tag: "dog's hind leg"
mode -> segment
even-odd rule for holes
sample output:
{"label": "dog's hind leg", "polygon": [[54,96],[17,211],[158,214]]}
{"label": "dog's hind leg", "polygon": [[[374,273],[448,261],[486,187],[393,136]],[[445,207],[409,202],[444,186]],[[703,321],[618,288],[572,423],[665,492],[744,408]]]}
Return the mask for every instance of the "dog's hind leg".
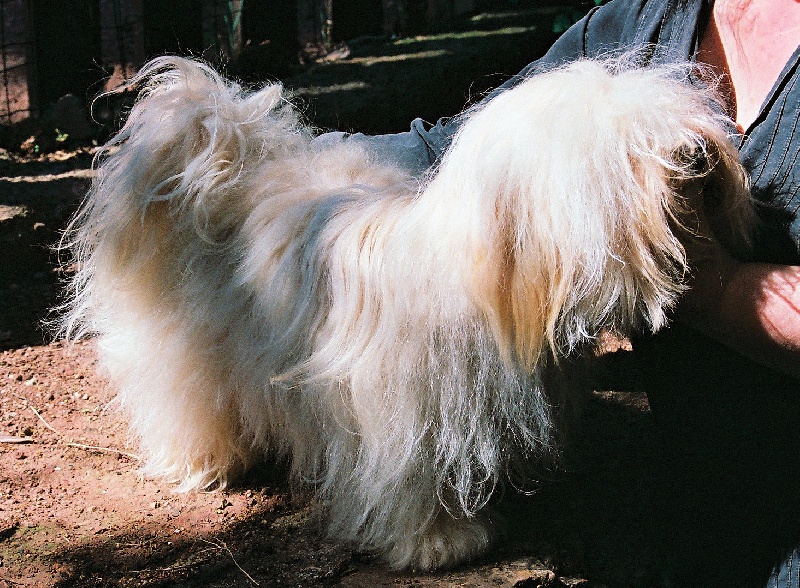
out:
{"label": "dog's hind leg", "polygon": [[271,86],[250,95],[226,82],[204,65],[178,58],[163,58],[148,65],[132,83],[144,88],[123,129],[106,147],[92,188],[67,237],[78,270],[70,285],[71,295],[62,324],[67,336],[97,335],[101,361],[119,392],[118,398],[146,455],[145,471],[182,483],[182,489],[225,483],[246,464],[253,444],[242,424],[238,409],[239,387],[233,357],[236,336],[247,319],[249,299],[233,278],[238,260],[233,243],[251,205],[242,187],[250,167],[309,140],[299,129],[296,114],[283,106],[280,86]]}

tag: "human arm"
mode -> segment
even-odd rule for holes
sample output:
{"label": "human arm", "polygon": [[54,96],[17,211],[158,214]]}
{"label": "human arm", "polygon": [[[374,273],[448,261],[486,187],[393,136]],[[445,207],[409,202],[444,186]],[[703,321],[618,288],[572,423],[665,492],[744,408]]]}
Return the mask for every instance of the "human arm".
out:
{"label": "human arm", "polygon": [[800,379],[800,266],[737,261],[720,250],[714,257],[700,261],[696,265],[689,289],[680,305],[676,316],[677,320],[706,334],[754,361]]}

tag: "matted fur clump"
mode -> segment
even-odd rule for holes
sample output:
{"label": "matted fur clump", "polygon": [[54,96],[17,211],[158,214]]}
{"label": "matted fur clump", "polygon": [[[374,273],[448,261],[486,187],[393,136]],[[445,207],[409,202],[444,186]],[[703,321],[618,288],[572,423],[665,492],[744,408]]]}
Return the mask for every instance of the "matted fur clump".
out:
{"label": "matted fur clump", "polygon": [[507,475],[531,479],[555,458],[569,407],[584,389],[570,359],[591,350],[599,333],[660,329],[685,285],[688,246],[700,252],[717,238],[730,247],[745,246],[752,217],[744,175],[708,94],[686,83],[686,67],[634,68],[622,60],[581,62],[532,77],[468,113],[438,169],[423,179],[381,160],[352,140],[319,146],[276,84],[248,93],[198,62],[170,56],[150,62],[132,83],[144,88],[125,125],[101,157],[96,180],[67,237],[78,268],[62,325],[67,336],[96,335],[101,358],[146,457],[146,472],[176,482],[182,490],[222,486],[264,455],[287,456],[297,477],[313,483],[330,506],[330,528],[336,536],[382,552],[395,568],[430,569],[454,564],[483,552],[494,537],[485,507],[496,485]]}

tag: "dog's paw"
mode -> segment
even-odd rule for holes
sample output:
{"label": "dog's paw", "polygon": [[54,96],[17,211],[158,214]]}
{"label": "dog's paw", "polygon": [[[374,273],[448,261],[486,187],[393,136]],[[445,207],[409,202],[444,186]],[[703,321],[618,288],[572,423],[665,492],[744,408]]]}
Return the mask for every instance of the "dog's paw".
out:
{"label": "dog's paw", "polygon": [[482,554],[490,547],[497,535],[487,517],[454,518],[443,510],[436,518],[431,526],[423,532],[409,536],[406,540],[398,542],[387,555],[390,565],[396,569],[410,569],[425,571],[452,567]]}

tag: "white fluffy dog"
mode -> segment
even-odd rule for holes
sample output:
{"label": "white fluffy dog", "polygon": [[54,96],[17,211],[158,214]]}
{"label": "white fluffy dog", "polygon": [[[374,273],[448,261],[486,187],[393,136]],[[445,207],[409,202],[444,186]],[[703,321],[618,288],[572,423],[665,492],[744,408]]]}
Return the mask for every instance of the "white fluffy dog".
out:
{"label": "white fluffy dog", "polygon": [[581,62],[535,76],[468,113],[440,166],[424,179],[371,156],[356,140],[320,147],[276,84],[248,93],[200,63],[180,58],[161,58],[146,66],[134,82],[144,89],[122,130],[109,144],[90,193],[72,228],[69,246],[78,265],[63,326],[68,335],[97,334],[100,354],[146,456],[146,472],[180,483],[181,490],[222,485],[265,454],[288,457],[297,476],[316,485],[329,508],[333,534],[383,552],[393,567],[423,569],[452,565],[485,551],[493,536],[485,504],[505,475],[533,477],[557,454],[563,415],[583,386],[571,360],[592,349],[600,333],[659,329],[685,285],[688,245],[699,252],[719,241],[732,248],[746,244],[752,216],[745,178],[709,97],[686,82],[686,67],[633,68],[623,60]]}

